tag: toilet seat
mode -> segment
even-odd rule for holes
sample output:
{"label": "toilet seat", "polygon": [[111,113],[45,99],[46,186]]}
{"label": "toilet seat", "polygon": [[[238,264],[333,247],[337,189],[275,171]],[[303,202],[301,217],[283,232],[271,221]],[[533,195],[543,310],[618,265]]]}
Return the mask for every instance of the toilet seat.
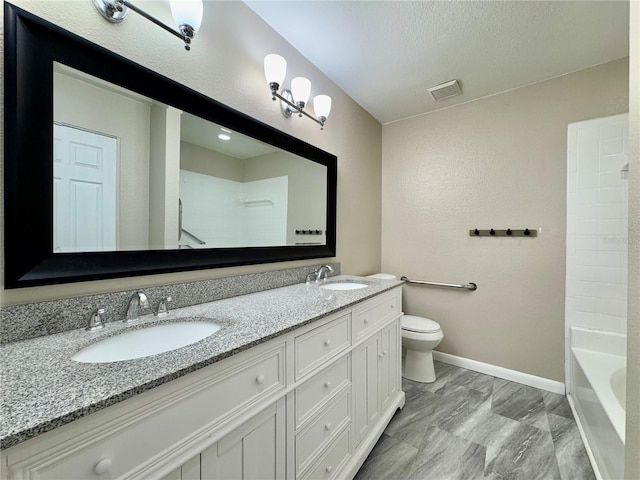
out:
{"label": "toilet seat", "polygon": [[440,331],[440,325],[436,322],[432,320],[427,318],[410,315],[404,315],[402,318],[402,330],[419,333],[436,333]]}

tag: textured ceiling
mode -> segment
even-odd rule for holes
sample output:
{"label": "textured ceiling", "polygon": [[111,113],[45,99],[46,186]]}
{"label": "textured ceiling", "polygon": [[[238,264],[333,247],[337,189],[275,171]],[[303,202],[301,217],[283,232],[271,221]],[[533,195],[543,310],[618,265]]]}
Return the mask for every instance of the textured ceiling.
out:
{"label": "textured ceiling", "polygon": [[[298,1],[246,0],[246,4],[349,95],[383,124],[552,78],[628,55],[629,1]],[[435,103],[426,88],[457,78],[461,83],[463,95]]]}

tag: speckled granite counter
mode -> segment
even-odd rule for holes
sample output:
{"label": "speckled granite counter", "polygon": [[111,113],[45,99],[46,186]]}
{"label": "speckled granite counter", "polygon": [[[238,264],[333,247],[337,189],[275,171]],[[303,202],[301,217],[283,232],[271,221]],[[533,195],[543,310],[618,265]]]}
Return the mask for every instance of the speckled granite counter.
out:
{"label": "speckled granite counter", "polygon": [[[149,314],[129,324],[111,323],[97,333],[78,330],[12,343],[0,347],[1,377],[0,448],[4,449],[184,375],[350,306],[404,283],[400,281],[344,276],[330,278],[330,281],[355,280],[368,284],[368,288],[345,291],[328,291],[313,285],[299,284],[174,310],[160,319]],[[216,321],[222,327],[217,333],[197,343],[168,352],[144,358],[103,364],[84,364],[70,360],[73,354],[90,344],[128,329],[187,319]]]}

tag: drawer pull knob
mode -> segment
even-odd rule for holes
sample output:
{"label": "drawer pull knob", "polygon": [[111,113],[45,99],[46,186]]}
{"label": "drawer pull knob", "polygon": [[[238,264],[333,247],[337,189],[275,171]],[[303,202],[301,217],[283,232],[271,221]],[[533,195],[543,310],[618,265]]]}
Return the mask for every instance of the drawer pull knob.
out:
{"label": "drawer pull knob", "polygon": [[325,426],[325,430],[329,431],[331,429],[332,425],[331,423],[327,423]]}
{"label": "drawer pull knob", "polygon": [[326,470],[326,473],[331,473],[333,469],[333,467],[331,466],[327,466],[325,470]]}
{"label": "drawer pull knob", "polygon": [[369,324],[369,320],[365,318],[364,320],[364,324],[366,325]]}
{"label": "drawer pull knob", "polygon": [[107,472],[108,472],[112,465],[112,461],[110,458],[106,458],[101,460],[95,465],[94,470],[94,471],[97,475],[101,475]]}
{"label": "drawer pull knob", "polygon": [[256,378],[256,383],[259,384],[263,384],[265,379],[264,375],[261,375]]}
{"label": "drawer pull knob", "polygon": [[324,384],[325,388],[329,389],[331,387],[331,383],[332,382],[328,381]]}
{"label": "drawer pull knob", "polygon": [[331,345],[331,341],[330,339],[326,339],[324,342],[324,345],[328,347],[329,346]]}
{"label": "drawer pull knob", "polygon": [[383,358],[385,354],[383,353],[385,352],[380,352],[382,353],[379,353],[378,357],[381,358]]}

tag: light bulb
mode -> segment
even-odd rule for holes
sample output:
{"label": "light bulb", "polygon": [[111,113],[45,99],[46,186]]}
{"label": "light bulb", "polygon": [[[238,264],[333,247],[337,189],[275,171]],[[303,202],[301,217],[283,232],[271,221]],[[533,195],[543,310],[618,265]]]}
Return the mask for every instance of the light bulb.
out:
{"label": "light bulb", "polygon": [[316,95],[313,100],[314,110],[317,118],[325,120],[328,118],[331,108],[332,100],[330,96],[326,95]]}
{"label": "light bulb", "polygon": [[202,0],[170,0],[170,6],[173,18],[178,27],[186,25],[190,26],[194,31],[194,33],[197,32],[201,25],[203,17],[203,4]]}
{"label": "light bulb", "polygon": [[307,78],[301,77],[296,77],[292,79],[291,88],[294,100],[298,104],[302,103],[303,105],[306,104],[309,98],[311,89],[311,82]]}
{"label": "light bulb", "polygon": [[264,57],[264,67],[265,77],[268,84],[277,84],[278,88],[284,81],[286,73],[287,62],[282,56],[275,54],[270,54]]}

